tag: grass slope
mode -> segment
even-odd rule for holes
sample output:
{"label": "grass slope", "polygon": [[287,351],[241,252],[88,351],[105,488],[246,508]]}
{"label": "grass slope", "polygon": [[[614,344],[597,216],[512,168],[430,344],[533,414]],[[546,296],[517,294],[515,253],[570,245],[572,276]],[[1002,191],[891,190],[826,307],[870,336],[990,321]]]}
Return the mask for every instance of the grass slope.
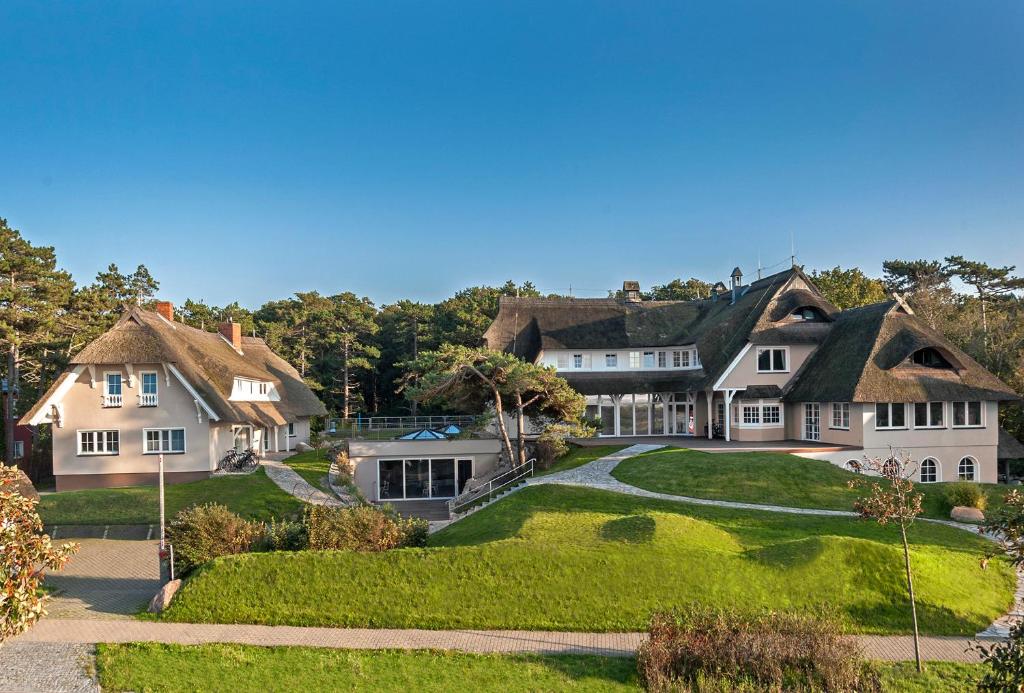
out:
{"label": "grass slope", "polygon": [[[708,453],[689,449],[665,448],[626,459],[613,470],[613,476],[623,482],[651,491],[702,498],[809,508],[852,510],[853,503],[865,491],[848,488],[849,480],[864,478],[828,462],[779,453],[758,452],[742,453]],[[924,517],[948,519],[950,514],[943,495],[948,484],[917,484],[917,490],[924,494]],[[988,493],[989,509],[1000,506],[1009,487],[983,483],[982,488]]]}
{"label": "grass slope", "polygon": [[[181,646],[150,643],[127,644],[98,644],[97,667],[101,686],[108,691],[150,691],[155,692],[264,690],[301,692],[319,690],[447,692],[457,690],[505,693],[524,691],[641,691],[633,659],[575,655],[489,655],[433,651],[357,651],[296,647],[266,647],[226,644]],[[974,691],[982,666],[937,662],[928,664],[925,673],[919,676],[910,663],[876,663],[885,691],[896,693],[964,693]]]}
{"label": "grass slope", "polygon": [[536,475],[541,476],[576,468],[604,456],[613,454],[628,446],[622,445],[603,445],[601,446],[574,446],[568,454],[554,462],[549,468],[537,471]]}
{"label": "grass slope", "polygon": [[[249,475],[215,477],[198,481],[166,486],[165,494],[167,518],[171,518],[181,509],[192,505],[217,502],[246,517],[256,519],[280,518],[301,512],[302,503],[277,487],[261,469]],[[45,524],[67,524],[99,525],[118,524],[147,524],[159,522],[158,488],[154,486],[69,491],[41,496],[38,510]]]}
{"label": "grass slope", "polygon": [[285,459],[283,463],[290,467],[315,488],[324,488],[331,463],[326,450],[308,451],[296,454]]}
{"label": "grass slope", "polygon": [[[186,583],[163,618],[177,621],[404,628],[556,629],[590,631],[642,630],[654,609],[699,602],[716,606],[817,610],[828,602],[854,631],[879,633],[908,632],[901,554],[895,532],[862,521],[705,508],[581,488],[544,486],[528,488],[431,536],[431,547],[374,554],[344,552],[253,554],[215,560]],[[1002,559],[983,572],[977,563],[986,543],[974,535],[942,526],[920,524],[913,529],[913,557],[923,633],[974,634],[1010,605],[1014,584],[1013,573]]]}
{"label": "grass slope", "polygon": [[519,691],[639,691],[633,659],[588,656],[487,655],[437,651],[359,651],[290,647],[265,647],[222,644],[187,646],[140,643],[123,645],[100,644],[97,648],[97,668],[102,689],[112,691],[289,691],[302,692],[319,690],[448,692],[462,690],[508,693]]}

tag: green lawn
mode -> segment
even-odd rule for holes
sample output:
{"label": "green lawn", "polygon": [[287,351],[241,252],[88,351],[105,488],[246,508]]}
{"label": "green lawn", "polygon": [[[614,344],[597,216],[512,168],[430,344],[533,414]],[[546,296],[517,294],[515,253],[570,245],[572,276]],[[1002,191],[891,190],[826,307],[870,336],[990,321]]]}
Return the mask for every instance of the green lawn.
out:
{"label": "green lawn", "polygon": [[[261,469],[250,475],[223,476],[187,483],[168,485],[165,493],[167,519],[172,518],[179,510],[192,505],[217,502],[246,517],[256,519],[280,518],[300,513],[302,503],[277,487]],[[159,522],[158,488],[154,486],[133,487],[60,492],[42,496],[38,509],[45,524],[103,525],[114,524],[147,524]]]}
{"label": "green lawn", "polygon": [[628,446],[621,445],[603,445],[601,446],[573,446],[570,452],[565,456],[555,461],[553,465],[545,470],[537,471],[536,475],[541,476],[575,468],[599,458],[619,451]]}
{"label": "green lawn", "polygon": [[[608,631],[644,629],[653,610],[697,602],[717,606],[817,610],[830,603],[852,631],[875,633],[908,632],[901,550],[894,530],[854,519],[785,515],[700,507],[575,487],[541,486],[525,489],[431,536],[429,547],[374,554],[346,552],[254,554],[218,559],[197,572],[184,586],[163,618],[175,621],[402,628],[474,628]],[[983,572],[978,561],[988,544],[977,536],[940,525],[920,524],[912,528],[913,555],[922,631],[937,634],[974,634],[1010,605],[1015,577],[1004,560],[996,560]]]}
{"label": "green lawn", "polygon": [[[444,693],[461,690],[504,693],[548,691],[641,691],[633,659],[572,655],[487,655],[437,651],[357,651],[299,647],[264,647],[232,644],[178,645],[135,643],[97,645],[97,667],[100,683],[106,691],[149,691],[153,692],[266,690],[302,692],[316,690],[385,691],[415,691]],[[963,693],[973,691],[982,666],[947,663],[929,663],[923,676],[916,673],[910,663],[877,663],[886,690],[898,693]]]}
{"label": "green lawn", "polygon": [[[740,453],[713,453],[677,448],[664,448],[623,460],[613,471],[613,476],[621,481],[651,491],[702,498],[809,508],[852,510],[853,502],[866,491],[848,488],[849,480],[865,478],[830,463],[781,453],[758,452]],[[949,484],[917,484],[916,489],[924,494],[924,517],[950,519],[944,493]],[[993,484],[982,484],[988,495],[989,509],[999,506],[1010,487]]]}
{"label": "green lawn", "polygon": [[532,691],[639,691],[633,659],[590,656],[495,655],[468,654],[443,651],[359,651],[296,647],[265,647],[224,644],[188,646],[141,643],[121,645],[103,644],[97,645],[97,670],[104,691],[290,691],[301,692],[322,690],[371,691],[409,691],[445,693],[461,690],[508,693]]}
{"label": "green lawn", "polygon": [[296,454],[284,460],[284,463],[296,471],[306,481],[316,488],[324,488],[331,463],[329,459],[327,449],[318,451],[308,451]]}

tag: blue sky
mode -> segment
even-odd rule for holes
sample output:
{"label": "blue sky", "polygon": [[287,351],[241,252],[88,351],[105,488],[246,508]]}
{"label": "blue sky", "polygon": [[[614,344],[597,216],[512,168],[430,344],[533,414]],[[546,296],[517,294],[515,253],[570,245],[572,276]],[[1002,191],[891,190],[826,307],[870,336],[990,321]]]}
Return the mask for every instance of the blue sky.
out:
{"label": "blue sky", "polygon": [[543,290],[599,295],[631,278],[647,286],[679,276],[724,279],[735,264],[748,271],[786,259],[792,232],[800,261],[810,267],[859,265],[876,274],[886,257],[939,257],[955,252],[999,264],[1024,264],[1024,6],[1019,2],[646,2],[202,2],[7,2],[0,5],[4,47],[0,54],[0,214],[35,242],[56,245],[62,265],[84,282],[109,262],[149,265],[170,300],[200,297],[220,305],[235,300],[251,306],[301,290],[354,291],[383,304],[404,296],[433,302],[467,285],[531,279]]}

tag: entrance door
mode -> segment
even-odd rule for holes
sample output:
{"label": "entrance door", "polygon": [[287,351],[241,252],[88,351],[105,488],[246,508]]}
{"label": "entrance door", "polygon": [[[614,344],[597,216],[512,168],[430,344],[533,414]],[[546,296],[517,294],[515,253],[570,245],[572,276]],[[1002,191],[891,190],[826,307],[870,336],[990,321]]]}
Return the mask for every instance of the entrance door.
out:
{"label": "entrance door", "polygon": [[805,403],[804,430],[804,439],[814,441],[820,440],[820,405],[817,403]]}
{"label": "entrance door", "polygon": [[672,403],[672,428],[671,433],[675,435],[694,435],[695,421],[695,406],[693,403],[680,401]]}

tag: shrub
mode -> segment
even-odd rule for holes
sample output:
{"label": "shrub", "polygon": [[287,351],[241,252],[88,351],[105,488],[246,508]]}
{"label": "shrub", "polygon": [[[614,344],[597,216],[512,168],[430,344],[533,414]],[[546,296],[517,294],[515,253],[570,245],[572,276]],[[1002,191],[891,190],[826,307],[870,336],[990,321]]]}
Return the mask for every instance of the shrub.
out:
{"label": "shrub", "polygon": [[46,569],[59,570],[77,549],[77,545],[68,542],[56,548],[48,535],[43,533],[43,525],[36,510],[37,500],[21,495],[18,487],[24,477],[18,469],[0,464],[0,643],[27,630],[45,613],[43,605],[46,596],[41,588]]}
{"label": "shrub", "polygon": [[945,491],[945,497],[950,509],[957,506],[963,506],[976,508],[980,510],[985,510],[987,503],[987,498],[982,488],[977,484],[965,481],[952,483],[948,485]]}
{"label": "shrub", "polygon": [[833,620],[799,615],[769,612],[751,615],[696,608],[683,612],[656,613],[651,622],[648,641],[638,651],[637,663],[639,675],[649,691],[696,690],[702,691],[768,690],[881,691],[877,676],[862,658],[855,642],[843,636]]}
{"label": "shrub", "polygon": [[536,455],[539,466],[543,469],[550,467],[553,462],[569,453],[570,445],[567,439],[571,437],[581,438],[592,437],[596,434],[597,429],[586,424],[570,423],[559,423],[548,425],[536,440]]}
{"label": "shrub", "polygon": [[184,575],[200,565],[216,557],[247,552],[264,531],[259,523],[246,521],[222,505],[211,503],[184,509],[177,514],[167,529],[167,540],[173,544],[176,568],[179,574]]}
{"label": "shrub", "polygon": [[269,523],[264,524],[261,532],[251,548],[255,551],[295,551],[304,550],[308,545],[308,539],[305,525],[298,521],[277,521],[272,519]]}
{"label": "shrub", "polygon": [[336,464],[337,474],[335,481],[338,485],[347,485],[353,483],[354,471],[354,466],[349,457],[347,450],[343,448],[339,448],[333,455],[333,462]]}
{"label": "shrub", "polygon": [[406,546],[421,545],[425,543],[427,523],[421,520],[403,520],[392,513],[373,506],[362,505],[350,508],[333,508],[322,506],[311,506],[307,509],[305,517],[309,548],[313,550],[349,550],[375,552]]}

